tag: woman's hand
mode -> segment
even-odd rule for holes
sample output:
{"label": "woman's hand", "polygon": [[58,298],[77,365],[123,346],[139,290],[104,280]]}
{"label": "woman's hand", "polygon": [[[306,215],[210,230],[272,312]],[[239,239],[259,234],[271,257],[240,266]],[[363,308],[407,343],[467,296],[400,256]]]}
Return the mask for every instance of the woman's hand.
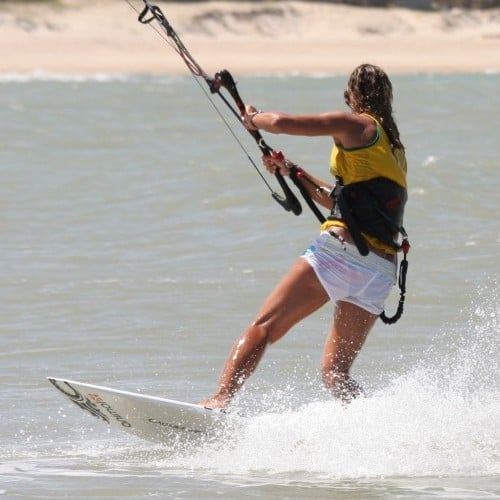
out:
{"label": "woman's hand", "polygon": [[285,158],[281,152],[273,151],[270,155],[266,155],[262,156],[262,161],[267,170],[272,174],[279,172],[283,176],[290,176],[290,162]]}
{"label": "woman's hand", "polygon": [[242,121],[244,125],[248,130],[253,131],[257,131],[260,129],[254,125],[253,119],[256,115],[260,113],[253,105],[247,105],[245,109],[245,113],[242,117]]}

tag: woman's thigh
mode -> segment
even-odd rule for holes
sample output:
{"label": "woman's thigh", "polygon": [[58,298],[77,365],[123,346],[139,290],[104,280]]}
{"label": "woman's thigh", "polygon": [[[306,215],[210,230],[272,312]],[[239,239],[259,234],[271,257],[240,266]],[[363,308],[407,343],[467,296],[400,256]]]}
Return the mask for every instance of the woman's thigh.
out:
{"label": "woman's thigh", "polygon": [[312,267],[304,259],[299,258],[276,286],[266,299],[256,318],[254,324],[266,327],[268,331],[269,341],[273,343],[280,339],[292,326],[311,314],[329,301],[328,295],[316,275]]}

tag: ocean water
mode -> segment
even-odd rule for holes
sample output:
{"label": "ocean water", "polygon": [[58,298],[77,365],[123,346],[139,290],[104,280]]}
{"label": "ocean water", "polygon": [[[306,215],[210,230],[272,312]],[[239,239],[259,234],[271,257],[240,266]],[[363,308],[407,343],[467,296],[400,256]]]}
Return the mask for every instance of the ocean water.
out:
{"label": "ocean water", "polygon": [[[408,153],[410,185],[406,224],[411,244],[405,313],[395,326],[376,325],[353,368],[353,375],[364,387],[368,395],[343,409],[321,387],[319,372],[322,347],[333,311],[329,304],[292,330],[281,342],[273,346],[234,404],[250,415],[238,431],[194,443],[182,438],[171,445],[155,445],[111,429],[64,400],[45,379],[54,376],[195,402],[211,394],[231,344],[252,319],[265,296],[319,229],[306,205],[300,218],[285,212],[275,202],[220,116],[190,77],[109,76],[83,77],[3,75],[0,81],[0,226],[1,230],[0,441],[0,494],[6,498],[190,498],[483,499],[500,498],[499,254],[500,230],[498,219],[500,184],[498,146],[500,74],[439,75],[418,74],[393,77],[396,115]],[[260,108],[302,112],[341,108],[345,76],[253,77],[239,80],[242,97]],[[267,142],[320,177],[328,178],[329,140],[267,135]],[[221,107],[221,114],[260,168],[258,149],[234,118]],[[399,294],[395,288],[386,309],[393,313]]]}

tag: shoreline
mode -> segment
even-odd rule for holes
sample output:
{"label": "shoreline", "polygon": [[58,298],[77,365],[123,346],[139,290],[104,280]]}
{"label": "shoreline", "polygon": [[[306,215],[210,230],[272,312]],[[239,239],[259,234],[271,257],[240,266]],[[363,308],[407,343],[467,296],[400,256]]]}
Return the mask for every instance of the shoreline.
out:
{"label": "shoreline", "polygon": [[[391,74],[422,73],[500,73],[500,8],[483,11],[454,9],[441,12],[428,12],[397,8],[380,9],[301,1],[278,2],[230,2],[218,1],[178,3],[164,2],[158,4],[193,56],[209,74],[228,67],[234,75],[345,74],[361,62],[370,62],[380,65]],[[31,3],[2,3],[0,9],[0,27],[8,43],[0,44],[0,74],[153,74],[183,75],[188,71],[179,55],[151,28],[138,22],[136,13],[125,0],[108,0],[105,6],[97,0],[61,0],[60,6]],[[142,2],[134,0],[134,6],[140,7]]]}

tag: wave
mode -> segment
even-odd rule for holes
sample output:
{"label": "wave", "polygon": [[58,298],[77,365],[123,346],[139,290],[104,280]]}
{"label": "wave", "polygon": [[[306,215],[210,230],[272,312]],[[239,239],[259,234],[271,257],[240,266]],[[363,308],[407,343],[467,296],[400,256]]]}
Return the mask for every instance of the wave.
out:
{"label": "wave", "polygon": [[[240,487],[259,487],[334,488],[371,491],[378,488],[413,492],[412,498],[493,498],[498,491],[495,485],[500,469],[500,382],[498,367],[500,351],[499,331],[500,293],[498,282],[492,279],[476,296],[465,322],[447,327],[433,339],[417,364],[370,395],[345,406],[329,399],[308,403],[291,411],[284,393],[261,395],[264,402],[255,400],[256,414],[237,421],[237,425],[224,430],[220,434],[197,440],[181,438],[167,446],[157,445],[112,432],[104,439],[88,434],[88,422],[72,430],[71,437],[54,435],[34,440],[33,433],[41,432],[38,426],[26,424],[16,439],[30,444],[22,450],[17,447],[3,455],[11,460],[0,468],[2,474],[16,478],[20,470],[24,477],[73,476],[75,468],[81,469],[78,474],[99,477],[163,477],[203,480]],[[268,404],[274,395],[276,404],[272,411]],[[59,419],[65,416],[65,408],[60,410]],[[92,466],[82,465],[82,459]]]}
{"label": "wave", "polygon": [[245,474],[262,470],[269,474],[298,474],[304,477],[346,479],[366,477],[433,476],[469,476],[495,475],[500,473],[500,383],[498,369],[500,349],[498,321],[500,310],[497,284],[494,292],[487,286],[466,323],[446,329],[431,344],[419,363],[405,374],[395,378],[385,387],[368,397],[357,400],[345,407],[334,401],[318,401],[305,405],[296,411],[266,412],[249,419],[236,435],[228,436],[218,444],[208,443],[198,452],[176,460],[176,465],[213,470],[221,474]]}
{"label": "wave", "polygon": [[45,82],[76,83],[108,83],[119,82],[123,83],[132,82],[155,81],[161,83],[168,83],[181,80],[188,76],[166,75],[131,74],[125,73],[53,73],[41,71],[36,71],[31,73],[0,73],[0,83],[22,83]]}

